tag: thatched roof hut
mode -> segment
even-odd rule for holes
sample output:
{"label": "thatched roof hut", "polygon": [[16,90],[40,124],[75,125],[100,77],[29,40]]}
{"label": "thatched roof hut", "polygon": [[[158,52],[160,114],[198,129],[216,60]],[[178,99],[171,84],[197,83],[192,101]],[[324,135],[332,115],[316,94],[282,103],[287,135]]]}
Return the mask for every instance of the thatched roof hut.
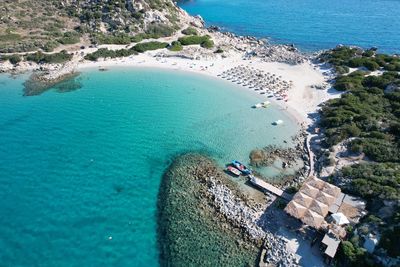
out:
{"label": "thatched roof hut", "polygon": [[307,210],[307,208],[293,201],[292,201],[286,206],[285,210],[287,213],[296,218],[302,218]]}
{"label": "thatched roof hut", "polygon": [[296,194],[295,195],[293,198],[294,202],[295,202],[307,208],[310,206],[313,200],[314,199],[305,194],[301,192],[300,192]]}
{"label": "thatched roof hut", "polygon": [[318,195],[317,195],[315,199],[327,205],[328,207],[334,203],[336,198],[331,195],[328,194],[322,191],[320,191]]}
{"label": "thatched roof hut", "polygon": [[313,200],[313,201],[309,207],[309,209],[315,212],[323,217],[324,217],[328,214],[329,206],[328,206],[325,204],[316,200]]}
{"label": "thatched roof hut", "polygon": [[319,192],[320,191],[316,188],[306,183],[306,184],[303,185],[299,192],[303,193],[307,195],[312,198],[315,198]]}
{"label": "thatched roof hut", "polygon": [[292,216],[299,219],[304,223],[315,228],[320,228],[322,224],[326,223],[324,219],[329,212],[329,208],[335,201],[341,191],[339,188],[320,179],[316,178],[309,178],[294,196],[285,209],[286,212]]}
{"label": "thatched roof hut", "polygon": [[318,229],[322,225],[324,221],[324,217],[310,210],[307,210],[303,216],[302,219],[303,223],[304,223],[310,226]]}

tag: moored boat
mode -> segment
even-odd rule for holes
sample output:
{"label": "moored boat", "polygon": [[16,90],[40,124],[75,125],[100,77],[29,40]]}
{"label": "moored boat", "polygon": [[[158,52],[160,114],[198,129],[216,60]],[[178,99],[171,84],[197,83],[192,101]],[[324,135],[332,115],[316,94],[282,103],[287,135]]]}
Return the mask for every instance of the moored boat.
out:
{"label": "moored boat", "polygon": [[278,121],[275,121],[271,124],[275,125],[278,125],[283,124],[283,120],[276,120]]}
{"label": "moored boat", "polygon": [[232,165],[237,169],[244,175],[248,175],[252,173],[252,171],[243,164],[240,162],[236,160],[234,160],[233,162],[232,160]]}
{"label": "moored boat", "polygon": [[240,176],[241,175],[241,171],[240,171],[236,168],[232,166],[229,166],[226,168],[227,172],[228,172],[236,176]]}

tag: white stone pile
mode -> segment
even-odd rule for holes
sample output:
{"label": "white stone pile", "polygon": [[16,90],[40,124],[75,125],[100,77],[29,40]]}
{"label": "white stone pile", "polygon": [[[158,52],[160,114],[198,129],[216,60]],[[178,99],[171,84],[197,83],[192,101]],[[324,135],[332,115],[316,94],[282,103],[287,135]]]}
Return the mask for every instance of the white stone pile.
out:
{"label": "white stone pile", "polygon": [[279,267],[294,267],[299,266],[299,262],[298,257],[294,254],[288,251],[286,247],[286,242],[283,238],[276,236],[271,233],[267,233],[266,238],[265,247],[266,245],[266,252],[264,256],[263,262],[267,265],[271,265]]}
{"label": "white stone pile", "polygon": [[220,183],[218,183],[214,180],[212,180],[208,190],[214,197],[214,203],[218,208],[221,213],[241,227],[249,236],[255,240],[261,240],[265,237],[265,232],[257,225],[257,221],[258,221],[263,211],[261,207],[258,211],[256,208],[251,208],[246,205],[240,198],[236,197],[228,187]]}

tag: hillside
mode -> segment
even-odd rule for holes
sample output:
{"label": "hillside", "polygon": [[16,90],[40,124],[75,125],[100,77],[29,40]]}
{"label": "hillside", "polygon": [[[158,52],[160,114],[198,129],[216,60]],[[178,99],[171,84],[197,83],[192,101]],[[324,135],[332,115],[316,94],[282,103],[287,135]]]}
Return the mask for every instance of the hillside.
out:
{"label": "hillside", "polygon": [[[393,259],[400,256],[400,251],[397,241],[400,235],[400,177],[399,172],[400,166],[400,58],[395,55],[380,54],[374,49],[364,50],[352,47],[338,47],[322,54],[321,59],[334,67],[338,74],[334,82],[334,88],[344,92],[340,98],[334,99],[325,103],[321,111],[321,125],[323,129],[326,161],[328,165],[335,165],[338,157],[332,153],[338,145],[345,144],[348,154],[358,159],[353,165],[343,167],[337,166],[336,172],[330,178],[346,192],[363,198],[368,201],[367,209],[369,214],[362,219],[353,229],[349,229],[349,242],[343,242],[341,249],[341,263],[345,266],[379,266],[382,258],[389,257]],[[369,254],[362,248],[365,240],[369,235],[381,237],[378,246],[373,255]]]}
{"label": "hillside", "polygon": [[139,34],[152,37],[169,36],[180,27],[179,10],[172,1],[168,0],[40,0],[5,0],[0,2],[0,53],[9,53],[35,51],[40,49],[48,53],[61,46],[81,43],[97,43],[107,40],[116,43],[129,43],[131,38]]}

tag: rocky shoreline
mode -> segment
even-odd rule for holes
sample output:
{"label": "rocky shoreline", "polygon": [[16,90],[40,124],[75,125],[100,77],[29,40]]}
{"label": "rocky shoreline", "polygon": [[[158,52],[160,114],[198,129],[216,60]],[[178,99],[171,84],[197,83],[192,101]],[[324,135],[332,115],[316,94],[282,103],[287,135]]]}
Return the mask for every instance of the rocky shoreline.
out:
{"label": "rocky shoreline", "polygon": [[[47,72],[36,72],[31,75],[28,80],[24,81],[24,96],[30,96],[39,95],[48,90],[54,88],[60,92],[67,92],[79,89],[82,86],[74,80],[79,76],[79,73],[72,71],[61,75],[54,78],[49,78]],[[70,82],[67,84],[68,80]]]}
{"label": "rocky shoreline", "polygon": [[[285,240],[269,231],[267,225],[265,213],[266,209],[273,209],[272,199],[268,198],[261,202],[257,202],[250,196],[242,192],[233,181],[208,158],[198,154],[186,154],[177,158],[165,174],[160,188],[159,203],[159,239],[161,251],[161,259],[162,265],[183,266],[190,263],[208,265],[207,259],[191,254],[192,250],[198,251],[205,247],[210,246],[209,241],[214,244],[223,238],[219,235],[223,233],[224,238],[229,238],[231,242],[220,244],[229,251],[229,260],[222,255],[218,254],[213,255],[214,266],[238,266],[237,261],[243,261],[235,258],[246,254],[247,264],[253,266],[258,265],[259,259],[255,258],[259,249],[267,246],[268,250],[263,255],[262,262],[271,263],[281,266],[296,266],[296,258],[294,254],[288,251]],[[198,237],[188,233],[196,232],[200,226],[202,233]],[[232,259],[236,261],[234,265],[229,264]],[[212,241],[208,238],[213,234]],[[230,253],[235,250],[237,254]],[[185,250],[190,246],[190,250]]]}
{"label": "rocky shoreline", "polygon": [[297,163],[301,161],[303,165],[300,169],[296,170],[294,175],[283,175],[279,177],[279,181],[273,184],[284,190],[290,187],[297,188],[301,185],[309,174],[310,170],[310,157],[307,145],[307,138],[308,134],[304,128],[302,128],[297,135],[295,135],[292,139],[294,146],[285,148],[275,145],[270,145],[260,149],[255,149],[251,151],[249,157],[251,166],[258,167],[267,167],[273,165],[277,161],[282,162],[282,169],[291,168],[295,168]]}

